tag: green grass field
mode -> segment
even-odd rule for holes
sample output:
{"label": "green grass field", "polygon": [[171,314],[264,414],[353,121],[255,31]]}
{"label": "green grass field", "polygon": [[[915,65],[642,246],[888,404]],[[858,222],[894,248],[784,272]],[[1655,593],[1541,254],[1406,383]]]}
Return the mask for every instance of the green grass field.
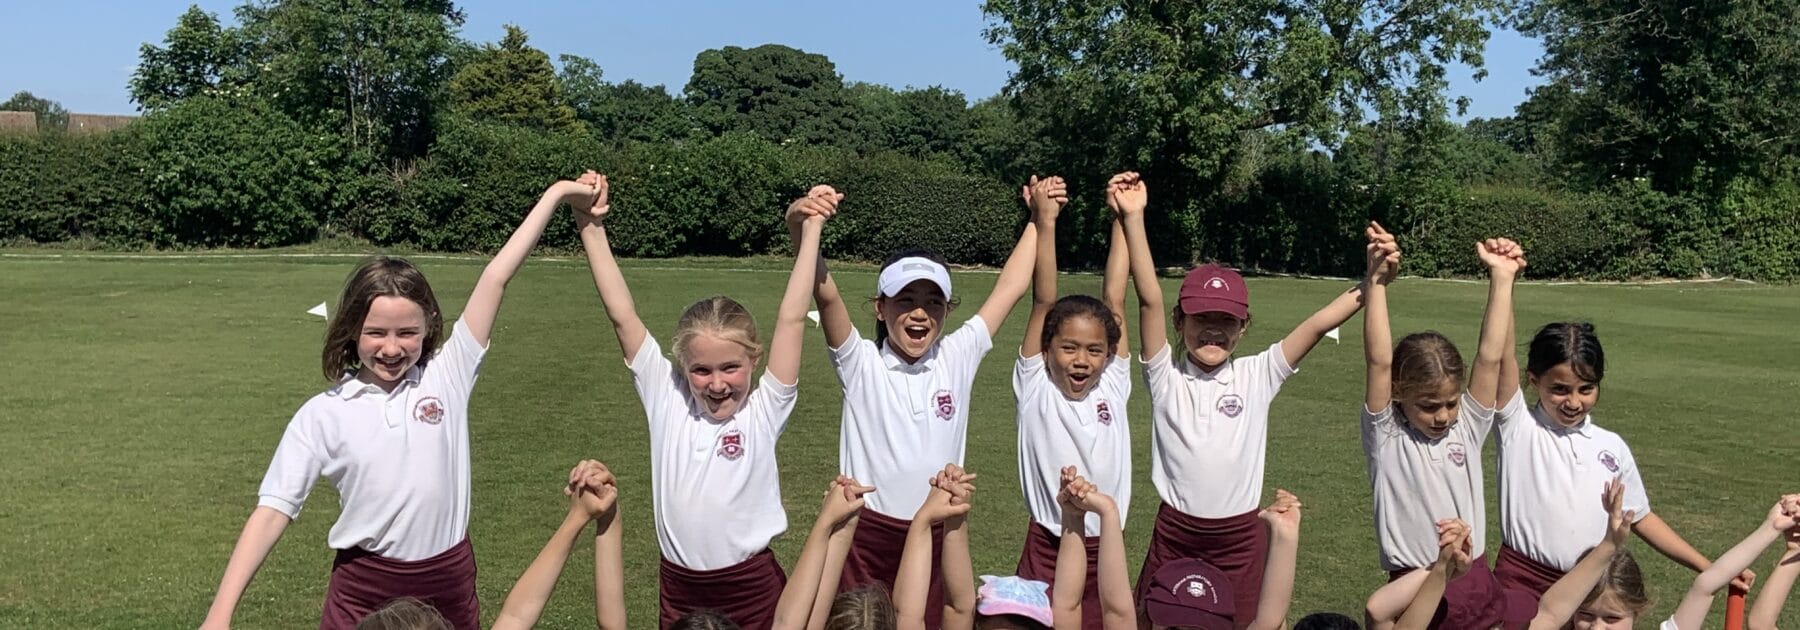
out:
{"label": "green grass field", "polygon": [[[201,620],[276,443],[295,409],[326,386],[317,370],[323,322],[304,310],[335,296],[355,257],[44,257],[45,251],[16,250],[0,259],[0,345],[6,357],[0,412],[0,626],[70,628],[192,627]],[[1781,490],[1799,490],[1800,372],[1799,288],[1734,285],[1533,285],[1518,290],[1520,337],[1552,318],[1586,318],[1597,322],[1612,359],[1597,417],[1632,443],[1656,510],[1707,555],[1717,555],[1752,529]],[[560,487],[570,466],[582,458],[601,458],[619,474],[627,541],[629,616],[641,628],[654,621],[657,552],[648,487],[647,432],[626,371],[585,268],[578,260],[540,258],[529,263],[510,287],[472,408],[475,508],[470,530],[480,562],[479,590],[488,620],[565,513]],[[1367,484],[1356,426],[1361,387],[1360,318],[1345,326],[1343,344],[1319,346],[1275,402],[1265,497],[1277,486],[1291,489],[1307,503],[1294,618],[1320,609],[1356,613],[1367,593],[1385,581],[1376,561]],[[1009,363],[1023,328],[1023,307],[1001,333],[976,385],[967,466],[983,476],[972,523],[978,572],[1007,574],[1014,568],[1026,516],[1017,485]],[[779,449],[791,533],[774,544],[784,564],[795,556],[822,489],[835,473],[840,398],[819,334],[809,330],[799,406]],[[338,513],[335,492],[323,483],[247,592],[236,620],[243,628],[316,626],[332,556],[324,537]],[[698,297],[725,292],[769,319],[785,281],[783,260],[629,262],[626,270],[651,331],[666,339],[681,308]],[[1437,327],[1472,351],[1485,289],[1479,284],[1404,279],[1391,290],[1396,333]],[[1241,347],[1260,350],[1348,285],[1337,281],[1253,279],[1256,321]],[[1130,405],[1137,471],[1127,539],[1135,574],[1158,500],[1148,477],[1149,402],[1141,387]],[[588,627],[592,622],[591,551],[584,540],[573,555],[543,627]],[[448,312],[459,311],[484,261],[452,258],[420,258]],[[1670,613],[1692,574],[1636,543],[1656,602],[1644,628]],[[977,305],[995,276],[965,271],[956,276],[964,305]],[[873,272],[841,269],[839,282],[853,295],[873,292]],[[1066,277],[1064,291],[1098,291],[1097,276]],[[1490,507],[1490,547],[1498,548],[1498,512]],[[1794,605],[1786,624],[1800,625]]]}

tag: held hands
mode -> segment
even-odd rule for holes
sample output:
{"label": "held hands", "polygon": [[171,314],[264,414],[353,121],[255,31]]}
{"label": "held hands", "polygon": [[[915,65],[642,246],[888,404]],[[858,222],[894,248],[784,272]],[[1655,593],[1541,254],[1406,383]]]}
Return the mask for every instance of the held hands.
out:
{"label": "held hands", "polygon": [[1052,221],[1056,219],[1062,207],[1069,203],[1066,182],[1060,176],[1052,176],[1041,179],[1034,174],[1021,192],[1027,206],[1038,221]]}
{"label": "held hands", "polygon": [[839,475],[825,491],[822,505],[820,519],[839,527],[857,515],[865,504],[864,495],[874,491],[874,487],[859,484],[855,479],[845,475]]}
{"label": "held hands", "polygon": [[947,464],[945,468],[927,482],[933,487],[915,516],[915,520],[923,519],[933,523],[948,521],[965,515],[972,507],[970,503],[975,487],[972,482],[977,476],[968,473],[955,464]]}
{"label": "held hands", "polygon": [[1368,242],[1366,249],[1366,258],[1367,262],[1366,277],[1373,283],[1385,286],[1391,283],[1397,276],[1401,253],[1395,236],[1388,232],[1376,222],[1371,221],[1365,232]]}
{"label": "held hands", "polygon": [[1440,552],[1437,564],[1445,570],[1447,579],[1453,580],[1467,573],[1473,565],[1472,548],[1469,525],[1459,519],[1445,519],[1437,522]]}
{"label": "held hands", "polygon": [[1297,536],[1301,519],[1303,505],[1297,497],[1286,490],[1277,488],[1275,499],[1268,507],[1258,513],[1258,517],[1265,521],[1274,533],[1286,536]]}
{"label": "held hands", "polygon": [[1142,215],[1147,205],[1147,187],[1138,173],[1129,171],[1114,175],[1108,182],[1106,192],[1106,202],[1108,207],[1114,214],[1115,220],[1135,215]]}
{"label": "held hands", "polygon": [[583,460],[571,470],[564,492],[571,500],[570,512],[585,514],[590,521],[600,519],[615,508],[618,495],[615,477],[605,465],[595,460]]}
{"label": "held hands", "polygon": [[1065,514],[1091,512],[1104,515],[1108,512],[1116,512],[1116,503],[1111,497],[1099,491],[1096,485],[1077,474],[1077,469],[1073,466],[1065,466],[1061,472],[1061,489],[1058,494],[1057,501]]}
{"label": "held hands", "polygon": [[567,187],[562,199],[568,203],[578,219],[596,223],[602,221],[609,211],[609,183],[605,175],[589,170],[572,182],[561,182]]}
{"label": "held hands", "polygon": [[806,195],[792,202],[786,211],[785,218],[791,231],[797,231],[806,221],[817,221],[822,223],[836,213],[839,205],[845,196],[828,185],[816,185]]}
{"label": "held hands", "polygon": [[1789,494],[1783,496],[1778,503],[1771,508],[1764,524],[1776,531],[1790,536],[1800,531],[1800,494]]}
{"label": "held hands", "polygon": [[1500,273],[1516,276],[1523,273],[1527,265],[1523,248],[1508,238],[1492,238],[1476,243],[1477,256],[1492,273]]}

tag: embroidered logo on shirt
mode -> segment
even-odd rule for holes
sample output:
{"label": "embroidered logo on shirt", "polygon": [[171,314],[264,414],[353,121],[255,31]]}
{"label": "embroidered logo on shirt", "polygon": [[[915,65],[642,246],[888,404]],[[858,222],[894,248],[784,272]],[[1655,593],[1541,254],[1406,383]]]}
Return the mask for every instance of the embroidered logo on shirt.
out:
{"label": "embroidered logo on shirt", "polygon": [[1218,399],[1216,410],[1231,418],[1236,418],[1243,410],[1243,406],[1241,398],[1237,395],[1233,394],[1228,394]]}
{"label": "embroidered logo on shirt", "polygon": [[1599,461],[1612,473],[1619,473],[1620,467],[1617,458],[1609,451],[1602,451],[1598,457]]}
{"label": "embroidered logo on shirt", "polygon": [[720,436],[720,446],[716,454],[731,461],[735,461],[741,458],[745,451],[742,442],[742,434],[736,430],[732,430]]}
{"label": "embroidered logo on shirt", "polygon": [[1465,467],[1467,460],[1467,456],[1465,448],[1461,443],[1452,443],[1447,446],[1449,459],[1456,467]]}
{"label": "embroidered logo on shirt", "polygon": [[1113,420],[1108,403],[1103,400],[1098,402],[1096,406],[1097,414],[1097,420],[1103,425],[1110,426]]}
{"label": "embroidered logo on shirt", "polygon": [[933,397],[933,402],[936,408],[936,413],[939,419],[948,421],[953,418],[956,412],[956,405],[954,397],[951,391],[947,390],[939,390]]}
{"label": "embroidered logo on shirt", "polygon": [[419,400],[415,405],[414,412],[415,420],[431,425],[437,425],[442,421],[446,412],[442,403],[437,397],[428,396]]}

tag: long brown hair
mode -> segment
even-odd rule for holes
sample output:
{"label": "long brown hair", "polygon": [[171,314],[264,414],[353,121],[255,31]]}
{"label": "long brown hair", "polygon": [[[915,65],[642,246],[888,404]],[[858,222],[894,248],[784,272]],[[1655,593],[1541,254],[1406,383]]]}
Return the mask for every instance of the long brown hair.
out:
{"label": "long brown hair", "polygon": [[1421,396],[1439,391],[1445,380],[1453,380],[1460,387],[1464,381],[1464,364],[1459,352],[1449,339],[1436,331],[1427,331],[1408,335],[1397,344],[1391,368],[1392,395],[1399,400],[1414,400]]}
{"label": "long brown hair", "polygon": [[325,378],[334,382],[342,378],[345,372],[359,370],[361,366],[357,351],[357,343],[362,326],[374,298],[381,296],[401,297],[417,303],[424,312],[426,325],[419,366],[425,365],[436,352],[443,327],[442,314],[431,288],[422,273],[408,261],[396,257],[376,256],[362,262],[349,276],[327,329],[322,357],[322,367]]}
{"label": "long brown hair", "polygon": [[825,630],[895,630],[897,623],[897,613],[888,593],[877,584],[839,594],[834,598],[824,625]]}

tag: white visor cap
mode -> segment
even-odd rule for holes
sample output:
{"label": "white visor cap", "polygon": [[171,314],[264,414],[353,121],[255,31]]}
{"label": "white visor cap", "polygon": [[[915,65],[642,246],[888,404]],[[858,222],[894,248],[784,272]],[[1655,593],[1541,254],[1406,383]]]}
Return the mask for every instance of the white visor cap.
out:
{"label": "white visor cap", "polygon": [[909,284],[918,280],[928,280],[937,285],[948,301],[951,297],[951,281],[947,270],[943,265],[923,257],[905,257],[888,266],[881,271],[878,282],[878,288],[882,297],[892,297],[896,295]]}

